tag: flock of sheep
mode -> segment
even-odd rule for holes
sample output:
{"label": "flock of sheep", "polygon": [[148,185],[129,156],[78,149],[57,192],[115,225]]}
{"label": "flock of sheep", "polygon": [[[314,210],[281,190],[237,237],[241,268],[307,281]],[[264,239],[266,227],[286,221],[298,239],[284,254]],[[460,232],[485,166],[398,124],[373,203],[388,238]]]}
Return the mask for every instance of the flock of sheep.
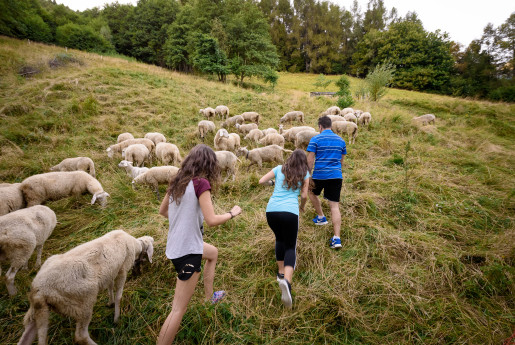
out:
{"label": "flock of sheep", "polygon": [[[78,246],[61,255],[54,255],[47,259],[33,280],[29,297],[30,307],[24,319],[25,331],[18,344],[31,344],[37,335],[40,344],[46,344],[50,308],[77,320],[75,341],[82,344],[95,344],[89,335],[88,330],[94,304],[100,291],[108,289],[110,303],[115,305],[114,321],[118,321],[121,296],[128,270],[144,261],[152,261],[153,239],[148,236],[136,238],[121,230],[114,230],[101,237]],[[88,157],[68,158],[50,168],[51,172],[30,176],[20,183],[10,184],[6,183],[0,184],[0,262],[9,261],[11,266],[6,274],[6,284],[9,295],[16,295],[14,279],[19,269],[26,267],[33,252],[37,250],[36,268],[40,265],[43,245],[57,224],[56,214],[48,207],[41,205],[47,201],[88,193],[92,195],[91,204],[97,202],[104,208],[109,195],[96,178],[94,162]],[[229,108],[224,106],[199,110],[208,119],[198,122],[199,137],[204,140],[208,132],[216,133],[213,144],[219,165],[227,174],[224,183],[231,175],[234,182],[240,156],[261,167],[263,162],[283,162],[283,152],[293,152],[283,148],[286,141],[293,143],[296,148],[305,148],[313,136],[319,134],[313,127],[301,126],[285,129],[284,125],[289,122],[304,122],[304,114],[299,111],[292,111],[281,117],[278,130],[270,127],[261,131],[258,127],[260,116],[257,112],[247,112],[229,118]],[[140,184],[151,185],[159,198],[159,185],[167,184],[178,171],[182,159],[179,148],[174,144],[168,143],[164,135],[159,133],[147,133],[144,138],[135,138],[131,133],[123,133],[118,136],[117,143],[109,146],[106,151],[109,158],[118,157],[125,158],[118,164],[132,179],[133,188]],[[350,144],[355,141],[359,125],[368,126],[371,120],[371,113],[345,108],[332,107],[321,113],[332,118],[332,130],[338,133],[347,133]],[[240,133],[247,142],[264,145],[250,150],[241,146]],[[428,114],[415,119],[423,123],[434,122],[434,115]],[[220,115],[223,122],[219,131],[210,119]],[[154,158],[164,165],[149,168]],[[228,133],[231,127],[235,128],[239,133]]]}

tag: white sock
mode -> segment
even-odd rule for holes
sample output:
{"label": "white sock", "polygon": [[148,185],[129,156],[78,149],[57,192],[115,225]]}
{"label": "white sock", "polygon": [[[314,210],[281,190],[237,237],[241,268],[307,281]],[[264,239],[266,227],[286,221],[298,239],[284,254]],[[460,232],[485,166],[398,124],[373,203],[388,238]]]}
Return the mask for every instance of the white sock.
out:
{"label": "white sock", "polygon": [[324,217],[325,216],[321,216],[317,215],[318,219],[323,219]]}
{"label": "white sock", "polygon": [[333,236],[333,239],[339,239],[341,238],[337,236]]}

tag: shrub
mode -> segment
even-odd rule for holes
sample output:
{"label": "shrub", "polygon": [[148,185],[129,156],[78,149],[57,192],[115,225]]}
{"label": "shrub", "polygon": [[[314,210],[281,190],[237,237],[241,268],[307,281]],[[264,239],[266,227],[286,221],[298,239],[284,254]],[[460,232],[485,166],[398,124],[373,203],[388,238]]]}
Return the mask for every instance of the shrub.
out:
{"label": "shrub", "polygon": [[56,40],[59,45],[67,47],[86,51],[105,52],[112,51],[113,49],[112,45],[101,36],[98,34],[91,28],[87,26],[68,23],[57,28],[56,33]]}
{"label": "shrub", "polygon": [[339,97],[337,101],[337,105],[341,108],[351,107],[354,103],[354,101],[351,94],[350,87],[350,82],[347,76],[343,75],[334,83],[338,86],[339,90],[337,94]]}
{"label": "shrub", "polygon": [[378,64],[374,70],[368,74],[365,80],[367,84],[368,93],[369,93],[370,100],[374,101],[378,100],[386,94],[388,86],[390,85],[393,79],[395,70],[395,66],[390,63],[385,63],[381,64]]}
{"label": "shrub", "polygon": [[332,81],[327,79],[324,74],[321,73],[317,78],[316,82],[313,85],[317,87],[319,87],[324,90],[330,85]]}

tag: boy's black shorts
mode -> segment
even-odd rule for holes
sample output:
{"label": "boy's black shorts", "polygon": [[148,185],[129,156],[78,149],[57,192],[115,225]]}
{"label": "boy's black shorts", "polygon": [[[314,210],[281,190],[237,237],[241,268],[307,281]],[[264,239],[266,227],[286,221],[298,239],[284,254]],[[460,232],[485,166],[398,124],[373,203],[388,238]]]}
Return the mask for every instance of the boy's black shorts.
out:
{"label": "boy's black shorts", "polygon": [[315,186],[312,190],[313,194],[317,196],[321,194],[322,190],[324,190],[324,198],[330,201],[336,202],[340,202],[340,196],[342,185],[342,179],[328,179],[326,180],[312,179]]}

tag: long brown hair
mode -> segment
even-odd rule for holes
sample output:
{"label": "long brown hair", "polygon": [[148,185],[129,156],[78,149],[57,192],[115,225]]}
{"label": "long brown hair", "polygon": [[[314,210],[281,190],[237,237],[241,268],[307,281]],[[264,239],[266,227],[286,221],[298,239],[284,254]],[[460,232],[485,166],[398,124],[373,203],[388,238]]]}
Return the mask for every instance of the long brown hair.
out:
{"label": "long brown hair", "polygon": [[281,170],[285,177],[283,185],[286,188],[294,191],[300,188],[308,170],[308,166],[306,154],[301,149],[296,149],[286,161]]}
{"label": "long brown hair", "polygon": [[185,192],[187,186],[193,177],[203,178],[207,179],[211,185],[212,190],[216,189],[220,179],[220,170],[215,153],[208,145],[200,144],[195,146],[184,159],[180,168],[176,176],[171,179],[167,191],[173,200],[180,205],[180,201]]}

